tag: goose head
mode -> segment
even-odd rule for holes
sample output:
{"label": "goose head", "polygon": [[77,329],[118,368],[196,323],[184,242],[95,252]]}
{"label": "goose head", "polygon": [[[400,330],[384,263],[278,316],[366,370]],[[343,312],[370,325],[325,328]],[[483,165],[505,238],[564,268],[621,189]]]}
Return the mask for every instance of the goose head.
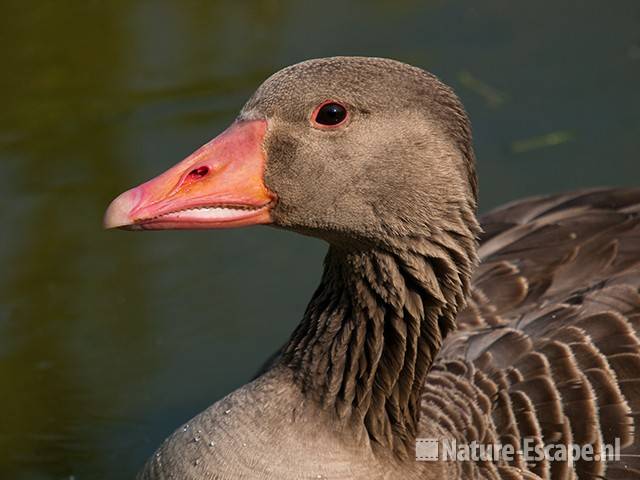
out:
{"label": "goose head", "polygon": [[333,244],[386,243],[389,238],[433,231],[459,217],[461,209],[475,211],[476,181],[469,123],[463,108],[452,91],[432,75],[418,68],[394,60],[357,57],[336,57],[306,61],[283,69],[266,80],[246,103],[231,126],[216,138],[161,175],[118,196],[108,208],[103,222],[106,228],[143,229],[196,229],[268,224],[323,238]]}

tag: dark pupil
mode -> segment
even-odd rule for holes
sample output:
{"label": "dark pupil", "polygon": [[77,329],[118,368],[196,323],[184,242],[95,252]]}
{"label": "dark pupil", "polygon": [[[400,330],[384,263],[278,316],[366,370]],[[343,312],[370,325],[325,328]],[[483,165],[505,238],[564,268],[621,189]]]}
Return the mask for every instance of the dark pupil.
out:
{"label": "dark pupil", "polygon": [[338,104],[334,103],[330,103],[321,107],[317,114],[316,118],[316,122],[323,125],[334,125],[338,124],[344,120],[346,116],[346,112],[345,108]]}

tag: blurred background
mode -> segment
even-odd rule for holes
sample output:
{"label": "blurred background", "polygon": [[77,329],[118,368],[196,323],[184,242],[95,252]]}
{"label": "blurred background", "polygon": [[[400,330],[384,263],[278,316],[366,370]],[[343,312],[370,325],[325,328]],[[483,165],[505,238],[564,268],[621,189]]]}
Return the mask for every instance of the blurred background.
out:
{"label": "blurred background", "polygon": [[320,242],[264,227],[234,231],[137,233],[101,230],[101,216],[113,196],[159,173],[217,134],[230,122],[249,95],[268,75],[284,66],[312,57],[352,54],[393,57],[431,70],[456,89],[467,107],[474,125],[483,210],[525,195],[596,185],[640,185],[640,4],[636,1],[561,1],[513,2],[506,0],[360,2],[264,1],[260,2],[150,1],[2,1],[0,21],[0,106],[0,479],[130,479],[159,443],[180,424],[250,378],[264,359],[287,339],[318,280],[325,246]]}

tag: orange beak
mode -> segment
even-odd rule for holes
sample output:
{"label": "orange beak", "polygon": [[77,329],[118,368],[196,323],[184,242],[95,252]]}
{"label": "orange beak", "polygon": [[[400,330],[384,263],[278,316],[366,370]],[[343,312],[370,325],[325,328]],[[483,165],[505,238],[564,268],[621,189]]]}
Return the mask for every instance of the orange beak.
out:
{"label": "orange beak", "polygon": [[104,218],[104,228],[147,229],[193,229],[226,228],[271,223],[270,210],[275,201],[275,195],[264,185],[264,174],[266,158],[262,147],[267,124],[264,120],[235,122],[228,129],[175,166],[153,179],[120,195],[109,205]]}

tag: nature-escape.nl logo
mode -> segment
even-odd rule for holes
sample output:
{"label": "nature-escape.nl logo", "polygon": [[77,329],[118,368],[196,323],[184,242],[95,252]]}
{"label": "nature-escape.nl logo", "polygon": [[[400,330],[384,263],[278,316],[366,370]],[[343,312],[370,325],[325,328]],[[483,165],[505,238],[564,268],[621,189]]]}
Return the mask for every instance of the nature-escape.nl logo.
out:
{"label": "nature-escape.nl logo", "polygon": [[512,444],[485,444],[474,441],[469,443],[459,443],[454,439],[418,438],[416,442],[416,461],[467,461],[512,462],[519,456],[527,462],[537,463],[544,460],[548,461],[575,462],[579,460],[588,461],[599,461],[604,460],[615,461],[620,459],[620,439],[616,438],[613,444],[608,444],[597,446],[590,444],[581,445],[575,444],[542,444],[534,438],[524,438],[521,445],[518,449]]}

